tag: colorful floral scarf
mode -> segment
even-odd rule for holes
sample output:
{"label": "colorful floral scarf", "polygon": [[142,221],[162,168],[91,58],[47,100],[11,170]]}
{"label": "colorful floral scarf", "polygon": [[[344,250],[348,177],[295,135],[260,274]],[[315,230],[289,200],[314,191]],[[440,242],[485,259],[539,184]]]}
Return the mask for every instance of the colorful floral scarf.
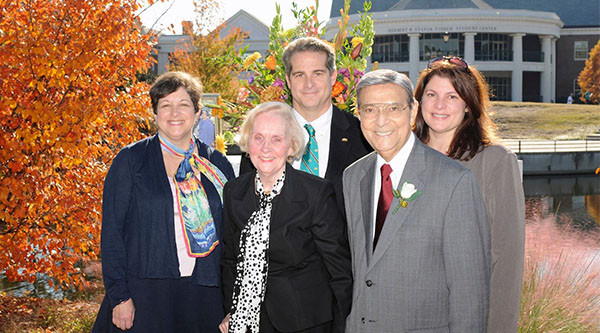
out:
{"label": "colorful floral scarf", "polygon": [[177,156],[184,157],[174,176],[180,218],[184,232],[185,242],[188,254],[192,257],[207,257],[219,243],[212,214],[206,193],[199,174],[195,174],[195,171],[205,176],[210,181],[217,191],[222,203],[223,197],[223,187],[227,181],[225,175],[207,159],[193,153],[196,144],[192,138],[188,151],[180,149],[159,135],[159,139],[163,149]]}

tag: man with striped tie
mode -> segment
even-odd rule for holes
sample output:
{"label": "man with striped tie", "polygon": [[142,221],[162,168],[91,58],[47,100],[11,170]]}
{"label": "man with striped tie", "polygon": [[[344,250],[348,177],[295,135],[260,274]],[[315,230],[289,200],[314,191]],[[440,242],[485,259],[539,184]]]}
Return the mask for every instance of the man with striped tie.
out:
{"label": "man with striped tie", "polygon": [[[301,126],[306,129],[305,140],[307,146],[304,156],[300,159],[293,161],[293,167],[327,179],[334,183],[337,197],[340,208],[343,212],[343,200],[341,176],[346,167],[372,150],[370,146],[361,133],[359,120],[353,115],[340,110],[331,104],[331,91],[336,78],[335,52],[332,46],[324,41],[313,37],[304,37],[291,42],[285,49],[283,55],[283,61],[286,73],[286,80],[292,96],[292,104],[296,119]],[[240,174],[254,169],[249,159],[243,158],[240,167]]]}

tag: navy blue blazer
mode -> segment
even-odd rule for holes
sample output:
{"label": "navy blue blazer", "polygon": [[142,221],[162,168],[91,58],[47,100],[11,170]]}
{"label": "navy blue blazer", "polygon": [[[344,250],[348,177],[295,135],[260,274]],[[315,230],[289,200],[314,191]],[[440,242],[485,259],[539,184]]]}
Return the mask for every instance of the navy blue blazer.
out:
{"label": "navy blue blazer", "polygon": [[[172,193],[164,164],[158,134],[124,147],[114,159],[104,182],[101,240],[102,267],[105,288],[112,307],[129,298],[130,294],[127,286],[128,276],[139,278],[180,279],[179,266],[176,250]],[[217,246],[209,256],[202,258],[197,258],[192,276],[194,283],[206,286],[220,286],[220,261],[222,254],[222,246]],[[207,178],[203,174],[201,180],[206,192],[219,240],[222,228],[222,205],[218,193]],[[202,143],[196,139],[199,155],[205,157],[221,170],[228,179],[234,178],[233,168],[225,156]]]}
{"label": "navy blue blazer", "polygon": [[[352,298],[352,280],[350,252],[343,218],[336,204],[334,189],[330,182],[304,172],[296,170],[287,163],[285,181],[280,195],[274,198],[272,207],[269,238],[269,263],[265,297],[261,311],[267,311],[272,324],[278,330],[287,332],[298,331],[332,321],[332,332],[344,332],[346,316],[350,313]],[[254,179],[255,173],[247,173],[226,184],[224,192],[224,200],[225,204],[223,238],[224,252],[222,261],[224,302],[226,313],[231,309],[240,234],[251,214],[258,208],[259,200],[255,193]]]}

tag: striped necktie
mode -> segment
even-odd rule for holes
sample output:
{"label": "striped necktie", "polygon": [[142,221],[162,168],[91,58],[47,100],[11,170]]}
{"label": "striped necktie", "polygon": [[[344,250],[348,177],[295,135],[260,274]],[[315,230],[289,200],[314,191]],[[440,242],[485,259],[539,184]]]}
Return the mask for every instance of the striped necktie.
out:
{"label": "striped necktie", "polygon": [[305,128],[309,135],[309,139],[303,156],[301,165],[300,170],[307,172],[314,175],[319,176],[319,170],[318,147],[317,142],[315,136],[315,131],[311,124],[305,124]]}

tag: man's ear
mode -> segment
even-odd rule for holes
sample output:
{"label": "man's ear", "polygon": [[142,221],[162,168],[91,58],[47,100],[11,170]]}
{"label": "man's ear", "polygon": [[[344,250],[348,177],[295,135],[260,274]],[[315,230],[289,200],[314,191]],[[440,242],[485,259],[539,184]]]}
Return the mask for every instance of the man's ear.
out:
{"label": "man's ear", "polygon": [[410,117],[411,125],[415,123],[416,117],[418,112],[419,102],[415,99],[411,108],[410,113]]}
{"label": "man's ear", "polygon": [[335,84],[337,76],[337,70],[334,70],[331,75],[331,82],[332,88],[334,84]]}

